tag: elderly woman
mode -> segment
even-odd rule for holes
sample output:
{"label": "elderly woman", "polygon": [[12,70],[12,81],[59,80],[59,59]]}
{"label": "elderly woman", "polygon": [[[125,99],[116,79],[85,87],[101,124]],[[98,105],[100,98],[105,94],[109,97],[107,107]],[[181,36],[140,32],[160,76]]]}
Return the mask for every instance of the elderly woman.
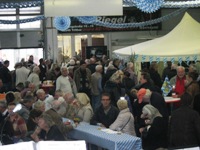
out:
{"label": "elderly woman", "polygon": [[93,114],[93,110],[91,106],[89,97],[84,93],[77,93],[76,95],[78,102],[80,106],[80,109],[78,110],[77,117],[81,119],[81,121],[88,122],[90,122],[91,117],[92,119]]}
{"label": "elderly woman", "polygon": [[120,112],[117,118],[114,122],[114,123],[111,124],[109,128],[113,130],[122,131],[120,132],[125,133],[130,135],[134,135],[135,137],[136,133],[135,135],[134,119],[134,118],[128,107],[128,104],[126,100],[124,99],[119,99],[117,103],[118,109],[119,107]]}
{"label": "elderly woman", "polygon": [[[33,140],[37,142],[41,140],[40,138],[42,138],[42,140],[49,141],[65,141],[66,139],[65,137],[59,129],[55,124],[52,119],[51,116],[45,113],[41,115],[38,121],[38,126],[34,133],[30,136],[34,139]],[[39,134],[43,133],[43,136],[40,136],[39,138]]]}
{"label": "elderly woman", "polygon": [[153,106],[149,104],[148,104],[143,107],[142,112],[141,118],[145,119],[146,126],[142,132],[142,146],[144,150],[146,149],[150,150],[163,149],[167,148],[168,138],[167,140],[168,127],[168,123],[162,116],[158,110]]}
{"label": "elderly woman", "polygon": [[36,88],[36,90],[39,89],[40,83],[39,75],[40,71],[40,68],[37,66],[36,65],[33,69],[33,71],[29,76],[27,80],[28,82],[29,80],[29,82],[34,84]]}

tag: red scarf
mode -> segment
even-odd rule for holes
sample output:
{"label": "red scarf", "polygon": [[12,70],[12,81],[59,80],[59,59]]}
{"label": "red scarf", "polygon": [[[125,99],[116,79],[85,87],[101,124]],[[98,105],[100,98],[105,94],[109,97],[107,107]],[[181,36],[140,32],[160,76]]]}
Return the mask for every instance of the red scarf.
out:
{"label": "red scarf", "polygon": [[180,96],[181,95],[185,92],[185,83],[186,77],[184,76],[183,78],[179,78],[177,75],[176,80],[176,85],[175,90],[176,94]]}

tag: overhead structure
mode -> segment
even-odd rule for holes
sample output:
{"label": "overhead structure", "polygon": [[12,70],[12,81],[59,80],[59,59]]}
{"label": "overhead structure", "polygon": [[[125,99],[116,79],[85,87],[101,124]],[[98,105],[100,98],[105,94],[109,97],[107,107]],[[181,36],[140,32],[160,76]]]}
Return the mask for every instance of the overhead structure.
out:
{"label": "overhead structure", "polygon": [[200,60],[200,23],[195,20],[186,12],[179,24],[170,32],[164,36],[151,40],[137,44],[123,48],[114,51],[114,53],[122,57],[125,56],[135,55],[135,61],[139,62],[164,61],[169,61],[173,60],[180,61],[195,61]]}

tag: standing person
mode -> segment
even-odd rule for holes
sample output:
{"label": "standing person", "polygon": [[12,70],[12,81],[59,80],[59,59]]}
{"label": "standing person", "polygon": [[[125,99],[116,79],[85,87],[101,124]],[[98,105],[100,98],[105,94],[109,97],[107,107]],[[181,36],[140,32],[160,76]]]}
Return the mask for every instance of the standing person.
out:
{"label": "standing person", "polygon": [[116,119],[119,113],[119,111],[116,107],[111,104],[110,94],[106,93],[103,93],[102,96],[101,101],[102,105],[96,110],[91,120],[90,119],[90,123],[91,125],[95,125],[100,124],[100,126],[104,127],[109,128],[109,127]]}
{"label": "standing person", "polygon": [[28,60],[27,65],[29,68],[34,64],[34,59],[33,55],[30,55]]}
{"label": "standing person", "polygon": [[61,75],[57,78],[56,83],[56,91],[60,90],[64,93],[68,93],[69,92],[74,94],[75,96],[77,92],[77,88],[75,83],[73,79],[68,75],[68,71],[66,66],[62,66],[61,69]]}
{"label": "standing person", "polygon": [[87,66],[87,67],[91,72],[92,75],[95,71],[95,67],[97,66],[96,61],[96,59],[94,58],[90,58],[90,62]]}
{"label": "standing person", "polygon": [[30,70],[26,68],[26,64],[24,62],[23,64],[21,63],[20,62],[21,66],[21,67],[16,69],[16,73],[15,71],[16,75],[16,81],[15,85],[18,85],[19,83],[23,83],[24,86],[26,81],[27,81],[29,73],[30,73]]}
{"label": "standing person", "polygon": [[170,80],[170,84],[175,86],[175,92],[177,95],[177,97],[180,97],[185,91],[185,82],[186,84],[185,80],[186,82],[185,68],[182,66],[178,66],[177,69],[177,75],[171,78]]}
{"label": "standing person", "polygon": [[46,79],[47,67],[43,58],[42,57],[39,61],[40,64],[39,65],[40,70],[39,77],[41,82],[45,81]]}
{"label": "standing person", "polygon": [[40,69],[38,66],[35,66],[33,69],[33,71],[29,76],[27,80],[28,81],[31,83],[33,83],[35,86],[36,90],[38,90],[40,86],[40,81],[39,77]]}
{"label": "standing person", "polygon": [[85,62],[86,61],[81,60],[80,62],[80,66],[79,68],[75,70],[73,79],[74,79],[75,82],[77,87],[77,91],[79,92],[83,92],[87,94],[89,98],[90,96],[91,98],[90,94],[91,90],[90,92],[91,88],[91,73],[89,69],[85,67],[87,66]]}
{"label": "standing person", "polygon": [[5,60],[3,65],[0,69],[0,78],[1,78],[3,82],[3,86],[4,86],[7,92],[11,90],[12,88],[12,79],[10,71],[8,68],[10,64],[11,63],[7,60]]}
{"label": "standing person", "polygon": [[102,65],[97,65],[95,68],[96,72],[92,74],[91,79],[91,88],[92,100],[92,104],[93,110],[96,110],[101,104],[101,98],[102,86],[101,82],[102,84],[101,80],[102,82],[102,73],[103,69]]}
{"label": "standing person", "polygon": [[136,73],[134,71],[134,64],[131,62],[129,62],[127,63],[126,72],[127,70],[130,74],[129,78],[133,80],[134,81],[134,85],[137,85],[138,83],[138,79]]}
{"label": "standing person", "polygon": [[160,88],[162,87],[162,80],[160,74],[158,72],[158,64],[156,62],[152,62],[150,66],[149,71],[150,76],[154,83],[154,84]]}
{"label": "standing person", "polygon": [[162,73],[162,81],[164,81],[166,77],[166,75],[169,79],[169,75],[171,71],[172,62],[171,61],[167,61],[167,65],[164,69]]}
{"label": "standing person", "polygon": [[182,94],[181,99],[181,105],[177,110],[173,111],[171,117],[170,121],[169,136],[169,148],[173,149],[186,148],[200,146],[200,117],[198,113],[190,108],[190,106],[192,101],[192,97],[189,93],[185,92],[187,93]]}

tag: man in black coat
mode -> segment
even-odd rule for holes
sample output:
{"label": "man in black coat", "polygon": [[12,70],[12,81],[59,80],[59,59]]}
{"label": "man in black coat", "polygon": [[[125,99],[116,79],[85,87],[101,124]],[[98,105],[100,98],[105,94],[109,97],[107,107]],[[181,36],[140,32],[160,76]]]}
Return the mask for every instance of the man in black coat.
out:
{"label": "man in black coat", "polygon": [[116,119],[119,113],[119,111],[115,106],[111,105],[110,95],[107,93],[103,93],[102,96],[101,102],[102,104],[95,112],[90,122],[91,125],[99,125],[103,127],[109,128],[109,127]]}

